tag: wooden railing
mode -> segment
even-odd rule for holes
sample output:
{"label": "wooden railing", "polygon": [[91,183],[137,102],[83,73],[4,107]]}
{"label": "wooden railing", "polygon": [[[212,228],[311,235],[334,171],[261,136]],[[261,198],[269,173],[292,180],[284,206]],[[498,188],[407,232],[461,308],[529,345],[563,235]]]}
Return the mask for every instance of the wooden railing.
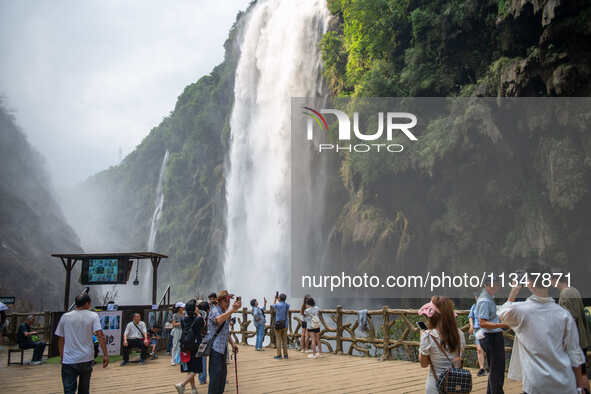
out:
{"label": "wooden railing", "polygon": [[[418,310],[410,309],[392,309],[386,306],[381,309],[367,311],[367,330],[364,332],[360,330],[357,310],[344,309],[341,305],[334,309],[320,309],[319,316],[321,323],[320,336],[323,347],[322,351],[338,354],[376,356],[383,360],[388,360],[399,358],[400,353],[396,353],[397,348],[401,350],[411,359],[416,359],[416,349],[419,345],[419,330],[415,322],[419,320]],[[236,322],[232,327],[231,334],[237,343],[246,344],[249,338],[255,337],[256,333],[254,329],[249,329],[252,322],[252,311],[244,307],[242,311],[234,314]],[[291,345],[299,347],[300,343],[302,323],[302,317],[299,310],[289,310],[288,340]],[[263,312],[271,317],[265,326],[265,336],[270,338],[269,347],[275,347],[275,338],[273,329],[275,318],[274,310],[272,308]],[[468,318],[469,310],[457,310],[458,327],[467,334],[469,327]],[[511,332],[505,332],[503,336],[512,341],[514,337]],[[467,341],[467,349],[475,350],[475,346],[472,341]],[[512,347],[506,346],[505,351],[510,352]]]}

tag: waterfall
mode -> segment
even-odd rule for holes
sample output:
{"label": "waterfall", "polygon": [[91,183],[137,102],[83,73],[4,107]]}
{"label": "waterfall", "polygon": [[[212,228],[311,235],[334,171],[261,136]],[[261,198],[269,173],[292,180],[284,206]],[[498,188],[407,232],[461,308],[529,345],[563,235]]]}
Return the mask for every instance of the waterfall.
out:
{"label": "waterfall", "polygon": [[167,162],[169,154],[168,149],[165,153],[160,169],[156,192],[155,209],[153,213],[151,222],[150,231],[147,243],[147,251],[154,252],[155,241],[158,229],[159,222],[161,217],[164,200],[164,194],[162,190],[164,176]]}
{"label": "waterfall", "polygon": [[[162,213],[164,202],[163,182],[165,174],[166,166],[169,155],[169,151],[167,150],[161,163],[157,184],[156,191],[155,208],[152,216],[149,235],[147,242],[147,251],[154,252],[156,238]],[[141,270],[143,270],[142,274],[142,278],[140,283],[142,299],[147,300],[149,304],[151,302],[152,280],[152,267],[150,261],[146,260],[142,264]]]}
{"label": "waterfall", "polygon": [[243,32],[240,57],[235,75],[234,106],[230,121],[231,137],[229,164],[226,175],[227,198],[227,233],[224,261],[225,283],[232,292],[247,297],[270,297],[277,291],[289,291],[290,218],[290,97],[313,97],[321,95],[321,62],[318,43],[326,30],[329,16],[324,0],[259,1],[251,11]]}

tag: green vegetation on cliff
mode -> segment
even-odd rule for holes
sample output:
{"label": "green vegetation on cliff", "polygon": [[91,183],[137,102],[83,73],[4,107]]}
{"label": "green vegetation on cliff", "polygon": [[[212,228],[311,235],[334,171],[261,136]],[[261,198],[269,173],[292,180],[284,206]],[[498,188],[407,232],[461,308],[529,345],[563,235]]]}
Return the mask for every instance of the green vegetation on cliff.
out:
{"label": "green vegetation on cliff", "polygon": [[[353,269],[384,267],[388,262],[403,270],[412,268],[413,261],[427,262],[431,269],[452,269],[456,267],[482,267],[482,262],[514,266],[521,257],[540,254],[558,266],[567,263],[585,268],[591,233],[583,217],[591,218],[591,137],[585,129],[573,125],[567,134],[548,128],[538,129],[533,115],[513,130],[495,128],[493,116],[477,105],[468,105],[453,119],[445,118],[432,122],[412,149],[397,155],[372,155],[357,153],[343,155],[340,173],[350,196],[343,208],[330,240],[334,253]],[[336,96],[368,97],[445,96],[589,96],[591,88],[591,5],[587,2],[551,0],[530,1],[493,0],[327,0],[335,19],[321,43],[325,77]],[[360,263],[346,257],[355,247],[364,250],[365,259]]]}

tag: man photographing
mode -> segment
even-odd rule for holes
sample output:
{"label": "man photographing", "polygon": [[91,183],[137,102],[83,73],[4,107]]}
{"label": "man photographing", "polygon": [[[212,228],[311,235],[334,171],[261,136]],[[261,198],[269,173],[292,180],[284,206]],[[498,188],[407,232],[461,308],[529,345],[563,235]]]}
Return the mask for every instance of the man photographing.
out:
{"label": "man photographing", "polygon": [[62,367],[62,381],[65,394],[84,394],[89,393],[90,380],[92,371],[92,363],[94,356],[93,335],[96,335],[103,353],[103,368],[107,367],[109,360],[105,337],[97,313],[90,311],[91,299],[88,294],[83,294],[76,297],[75,302],[76,308],[70,312],[64,314],[61,318],[56,329],[55,334],[59,337],[58,344]]}
{"label": "man photographing", "polygon": [[208,390],[208,394],[216,394],[223,393],[225,389],[227,370],[226,360],[227,346],[228,342],[230,343],[234,352],[238,352],[238,346],[232,339],[230,335],[230,326],[229,321],[233,313],[238,311],[242,306],[240,297],[237,298],[230,308],[230,301],[234,296],[223,290],[217,294],[217,304],[212,305],[208,318],[207,325],[207,334],[204,341],[209,341],[214,337],[209,360],[209,366],[210,380]]}

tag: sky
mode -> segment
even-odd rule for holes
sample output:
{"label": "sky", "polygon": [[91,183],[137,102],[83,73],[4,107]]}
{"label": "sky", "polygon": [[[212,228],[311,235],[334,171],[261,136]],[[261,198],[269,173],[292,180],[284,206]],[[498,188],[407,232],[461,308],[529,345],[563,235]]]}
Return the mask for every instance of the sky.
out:
{"label": "sky", "polygon": [[184,87],[208,73],[223,60],[223,44],[238,12],[246,9],[251,0],[176,0],[167,2],[151,0],[0,0],[0,96],[34,147],[44,156],[53,184],[57,187],[70,187],[93,174],[116,164],[134,149],[141,141],[173,108]]}

